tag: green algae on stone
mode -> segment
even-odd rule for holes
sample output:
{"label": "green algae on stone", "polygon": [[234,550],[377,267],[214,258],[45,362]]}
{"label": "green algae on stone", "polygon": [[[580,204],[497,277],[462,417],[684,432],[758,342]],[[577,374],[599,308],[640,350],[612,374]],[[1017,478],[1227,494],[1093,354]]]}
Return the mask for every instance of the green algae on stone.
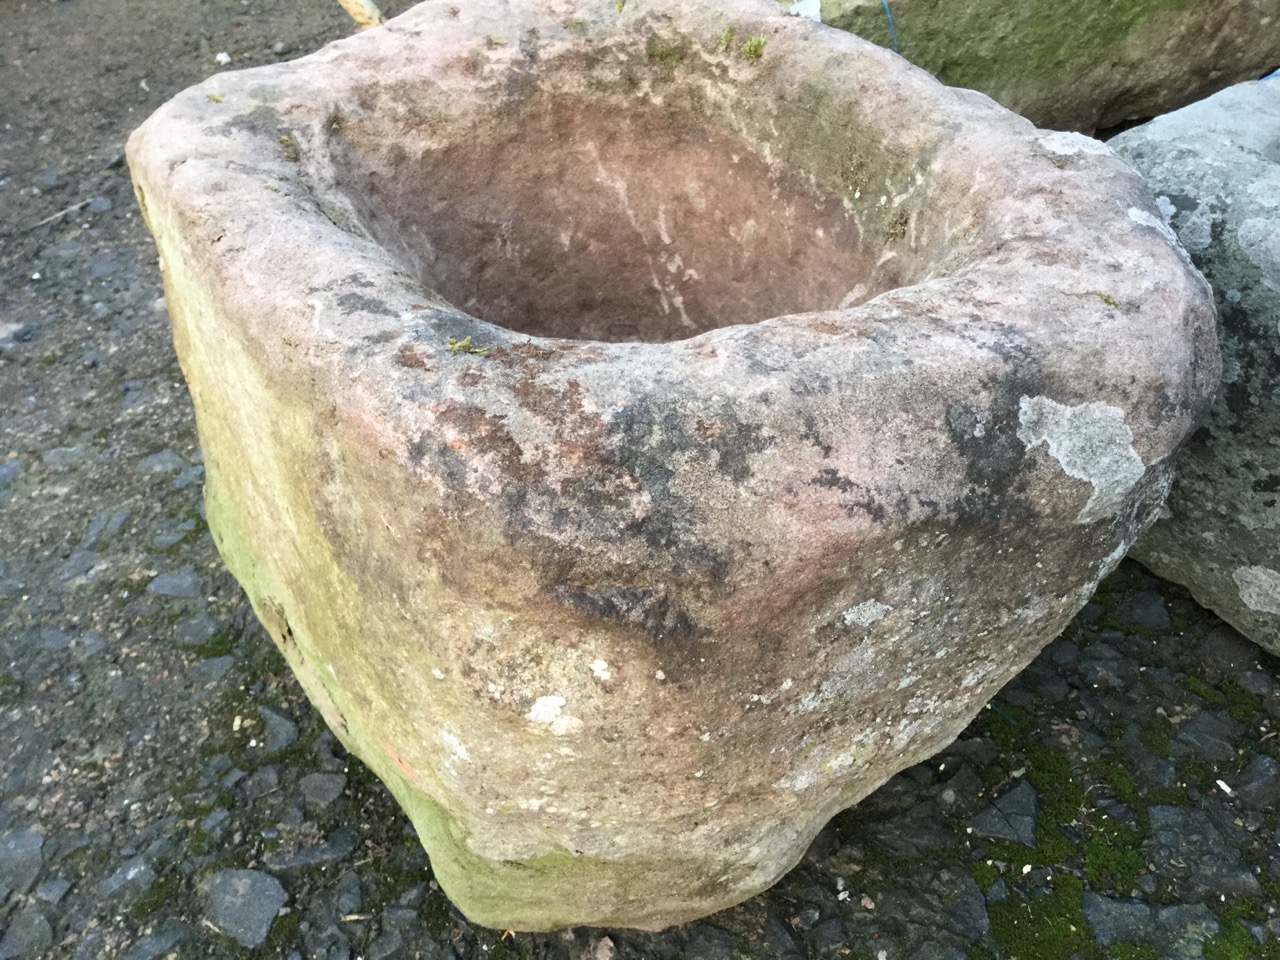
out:
{"label": "green algae on stone", "polygon": [[[1234,5],[1230,12],[1196,0],[1077,0],[1069,5],[1045,0],[1012,3],[992,0],[896,0],[891,4],[899,53],[950,85],[977,89],[1045,127],[1088,130],[1166,112],[1237,80],[1254,78],[1280,58],[1280,39],[1267,39],[1267,16],[1275,16],[1274,4]],[[822,20],[888,48],[894,43],[885,9],[878,0],[822,0]],[[1207,77],[1211,67],[1220,77]]]}

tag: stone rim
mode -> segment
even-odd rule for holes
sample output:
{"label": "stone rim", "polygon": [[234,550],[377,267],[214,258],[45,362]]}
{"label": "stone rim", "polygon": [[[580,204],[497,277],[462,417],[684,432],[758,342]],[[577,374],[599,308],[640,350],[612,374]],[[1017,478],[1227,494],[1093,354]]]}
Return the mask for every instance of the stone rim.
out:
{"label": "stone rim", "polygon": [[[251,145],[239,149],[228,131],[242,116],[225,125],[218,114],[233,90],[253,101],[260,90],[273,100],[293,100],[280,119],[289,130],[323,125],[330,111],[307,104],[310,73],[361,56],[358,36],[297,61],[213,78],[181,95],[156,114],[191,131],[190,140],[162,145],[146,141],[146,124],[132,137],[133,166],[155,170],[167,165],[176,181],[175,163],[204,166],[184,193],[217,192],[235,213],[225,224],[200,224],[222,244],[238,228],[246,249],[223,256],[269,261],[279,251],[282,264],[333,247],[347,256],[317,263],[315,277],[359,277],[358,286],[376,289],[381,305],[315,304],[318,317],[294,319],[311,326],[337,311],[349,325],[353,313],[372,338],[409,327],[414,341],[439,346],[456,334],[504,348],[525,342],[554,351],[566,362],[611,366],[609,381],[641,384],[650,378],[639,364],[676,364],[687,355],[722,349],[744,358],[758,352],[772,339],[811,336],[827,351],[855,345],[870,324],[903,324],[903,315],[920,301],[950,308],[953,315],[997,316],[989,299],[991,289],[1018,290],[1023,304],[1032,304],[1068,283],[1084,302],[1064,319],[1053,346],[1069,345],[1074,329],[1107,323],[1095,299],[1113,297],[1090,280],[1114,268],[1098,250],[1053,244],[1049,253],[1077,263],[1036,289],[1023,274],[1003,282],[1010,258],[998,251],[919,283],[898,287],[859,307],[778,316],[747,325],[716,328],[687,340],[636,345],[527,336],[456,310],[419,312],[424,297],[414,280],[381,248],[333,223],[330,211],[297,209],[296,197],[261,196],[261,178],[273,179],[307,195],[332,188],[320,180],[329,170],[301,171],[287,159],[272,166],[240,169]],[[767,35],[772,54],[781,57],[810,43],[819,32],[851,59],[843,72],[852,85],[864,84],[868,67],[894,66],[889,98],[906,106],[911,96],[942,105],[951,124],[975,123],[964,133],[934,129],[943,147],[969,155],[988,152],[987,169],[1024,168],[1027,183],[1041,187],[1045,162],[1064,169],[1058,189],[1067,195],[1042,234],[1065,233],[1073,210],[1099,196],[1098,185],[1111,181],[1108,193],[1128,195],[1132,205],[1115,220],[1129,219],[1130,236],[1107,238],[1143,251],[1133,270],[1188,276],[1170,256],[1171,235],[1140,180],[1105,147],[1080,135],[1037,131],[981,94],[947,88],[879,47],[807,19],[778,14],[767,0],[735,0],[718,16],[745,25],[737,35]],[[485,16],[509,30],[560,27],[558,20],[534,15],[524,6],[497,1],[488,9],[475,4],[455,18],[426,4],[396,19],[391,28],[409,34]],[[1198,320],[1191,315],[1161,324],[1159,307],[1139,310],[1153,352]],[[433,371],[413,370],[412,394],[449,395],[447,366]],[[619,16],[620,29],[652,28],[651,17],[673,36],[680,33],[679,14]],[[1148,463],[1162,460],[1175,444],[1165,439],[1185,432],[1185,421],[1155,432],[1164,440],[1139,451]],[[311,236],[293,238],[292,249],[271,247],[280,240],[272,224],[310,220]],[[273,317],[286,317],[294,306],[292,295],[277,300],[272,287],[253,292]],[[491,413],[513,405],[512,386],[487,371],[485,390],[503,394]],[[928,363],[944,354],[923,349],[939,343],[928,329],[919,331],[917,360]],[[1030,198],[1011,193],[991,205],[1012,208]],[[237,189],[246,197],[239,210],[224,195]],[[998,151],[982,141],[982,133],[1001,136]],[[1019,322],[1015,309],[1000,320],[1013,330]],[[1124,358],[1098,358],[1120,370],[1129,365]],[[985,232],[1009,226],[986,217]],[[482,32],[482,23],[465,25],[473,40]],[[1103,388],[1120,377],[1100,375],[1095,384]],[[1200,291],[1203,310],[1211,310],[1207,287]],[[269,351],[271,329],[258,331]],[[716,391],[726,393],[733,385],[720,379]],[[955,259],[967,258],[964,246],[951,251]],[[1015,225],[1028,236],[1035,229],[1025,222]],[[1000,245],[1016,245],[1021,238],[1009,235]],[[746,395],[758,385],[744,383],[738,394]],[[310,112],[298,126],[291,114]],[[843,78],[833,69],[830,88]],[[1185,355],[1174,362],[1196,367]],[[633,45],[642,49],[646,32]],[[323,286],[309,292],[322,298]]]}

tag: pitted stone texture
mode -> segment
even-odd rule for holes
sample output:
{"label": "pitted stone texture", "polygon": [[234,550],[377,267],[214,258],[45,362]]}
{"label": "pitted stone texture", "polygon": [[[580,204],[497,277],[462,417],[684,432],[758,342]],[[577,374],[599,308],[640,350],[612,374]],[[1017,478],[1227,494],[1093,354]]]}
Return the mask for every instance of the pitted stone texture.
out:
{"label": "pitted stone texture", "polygon": [[[773,1],[591,3],[424,3],[403,17],[300,61],[218,78],[175,99],[131,138],[129,160],[161,252],[177,347],[198,410],[210,529],[259,614],[335,733],[386,781],[415,822],[443,887],[477,922],[532,930],[573,924],[661,926],[712,912],[764,888],[797,861],[822,824],[901,769],[947,745],[988,698],[1057,634],[1156,512],[1167,483],[1166,463],[1219,377],[1209,292],[1174,244],[1144,183],[1103,146],[1078,136],[1040,132],[984,97],[954,90],[858,37],[779,13]],[[759,60],[741,50],[755,36],[766,42]]]}
{"label": "pitted stone texture", "polygon": [[1269,651],[1280,654],[1280,81],[1245,83],[1114,138],[1111,145],[1147,178],[1170,222],[1215,290],[1224,367],[1223,383],[1214,404],[1190,444],[1175,460],[1177,477],[1168,504],[1169,514],[1138,542],[1132,554],[1154,572],[1186,587],[1199,601]]}
{"label": "pitted stone texture", "polygon": [[[1026,0],[1016,3],[994,0],[894,0],[890,5],[900,53],[947,84],[979,90],[1044,127],[1088,132],[1166,113],[1241,81],[1254,80],[1280,64],[1280,0],[1193,0],[1186,2],[1115,3],[1110,0]],[[882,0],[821,0],[822,20],[891,48],[893,40]]]}

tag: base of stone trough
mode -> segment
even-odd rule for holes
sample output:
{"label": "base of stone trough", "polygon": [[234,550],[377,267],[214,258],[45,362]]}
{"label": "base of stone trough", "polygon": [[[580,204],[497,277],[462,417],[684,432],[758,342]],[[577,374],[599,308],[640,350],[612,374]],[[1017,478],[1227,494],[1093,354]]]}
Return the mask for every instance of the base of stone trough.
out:
{"label": "base of stone trough", "polygon": [[724,908],[767,887],[794,864],[823,824],[899,771],[941,749],[1068,621],[1160,508],[1175,451],[1219,378],[1210,293],[1174,241],[1144,183],[1100,143],[1036,129],[977,93],[951,90],[877,46],[755,0],[587,4],[471,0],[432,3],[301,61],[214,78],[172,100],[131,137],[128,152],[140,203],[159,244],[178,353],[192,392],[207,470],[208,520],[221,552],[310,696],[340,738],[388,784],[415,824],[443,888],[475,922],[530,931],[582,924],[660,928]]}

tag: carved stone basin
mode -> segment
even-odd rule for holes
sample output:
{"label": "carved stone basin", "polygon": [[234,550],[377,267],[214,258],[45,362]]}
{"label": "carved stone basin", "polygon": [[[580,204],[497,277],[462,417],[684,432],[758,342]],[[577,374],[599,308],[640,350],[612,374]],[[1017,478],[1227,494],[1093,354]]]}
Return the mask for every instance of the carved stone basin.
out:
{"label": "carved stone basin", "polygon": [[293,63],[216,77],[174,99],[133,135],[128,151],[140,201],[160,248],[177,349],[191,387],[206,461],[208,519],[222,553],[310,696],[344,743],[386,782],[417,826],[442,886],[474,921],[527,930],[590,923],[658,927],[710,913],[764,889],[794,864],[825,820],[949,741],[1068,621],[1152,518],[1168,486],[1167,463],[1218,379],[1211,301],[1140,180],[1100,143],[1036,129],[978,94],[948,89],[886,51],[810,21],[780,15],[773,1],[584,3],[430,0],[393,22]]}

